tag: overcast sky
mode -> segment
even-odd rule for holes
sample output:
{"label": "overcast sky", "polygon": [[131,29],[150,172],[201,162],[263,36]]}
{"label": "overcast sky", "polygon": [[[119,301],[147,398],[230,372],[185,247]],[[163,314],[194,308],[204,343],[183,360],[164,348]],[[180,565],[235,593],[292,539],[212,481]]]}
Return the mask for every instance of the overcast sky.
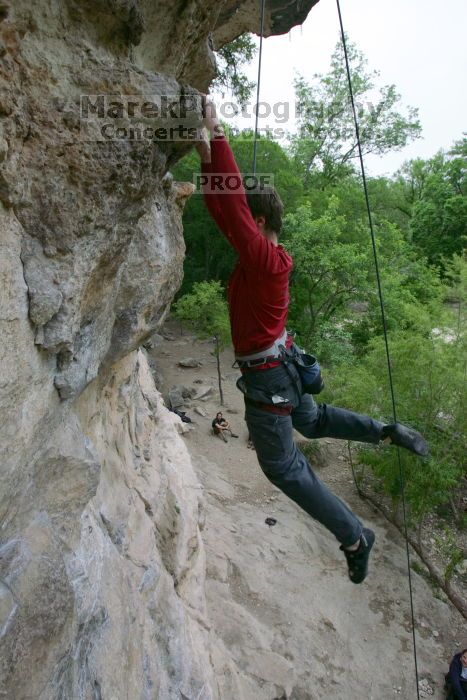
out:
{"label": "overcast sky", "polygon": [[[366,164],[370,174],[391,174],[407,159],[418,157],[429,158],[440,148],[447,148],[467,130],[467,0],[341,0],[341,8],[346,32],[368,59],[370,68],[381,71],[381,84],[395,83],[404,104],[418,107],[424,138],[414,142],[402,151],[379,157],[368,157]],[[272,104],[288,100],[294,104],[293,80],[297,71],[310,81],[314,73],[327,72],[331,54],[339,37],[337,10],[335,0],[320,0],[310,13],[302,27],[294,27],[287,36],[269,38],[263,41],[263,64],[260,99]],[[249,77],[256,81],[257,64],[255,60],[248,70]],[[273,115],[259,124],[276,126]],[[242,126],[254,126],[254,117],[241,122]]]}

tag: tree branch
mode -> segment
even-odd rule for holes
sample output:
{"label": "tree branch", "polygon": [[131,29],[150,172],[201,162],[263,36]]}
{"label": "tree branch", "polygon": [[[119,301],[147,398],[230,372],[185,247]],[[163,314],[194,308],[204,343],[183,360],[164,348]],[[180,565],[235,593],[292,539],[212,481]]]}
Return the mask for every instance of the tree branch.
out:
{"label": "tree branch", "polygon": [[[429,557],[422,545],[421,540],[421,529],[417,538],[412,537],[408,532],[407,541],[427,568],[431,577],[444,592],[451,602],[467,621],[467,601],[454,590],[450,582],[446,580],[444,574],[440,571]],[[361,498],[368,501],[384,515],[388,521],[392,523],[405,539],[405,532],[403,527],[397,518],[393,519],[389,517],[384,507],[370,494],[363,492],[360,488],[359,493]]]}

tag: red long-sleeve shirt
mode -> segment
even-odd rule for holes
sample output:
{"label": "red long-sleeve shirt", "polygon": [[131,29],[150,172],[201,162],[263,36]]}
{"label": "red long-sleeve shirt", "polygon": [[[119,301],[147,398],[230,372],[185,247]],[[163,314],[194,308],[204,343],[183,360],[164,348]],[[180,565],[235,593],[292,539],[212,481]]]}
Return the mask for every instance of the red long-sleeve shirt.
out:
{"label": "red long-sleeve shirt", "polygon": [[259,230],[249,209],[239,171],[230,147],[225,137],[217,137],[211,140],[211,163],[202,163],[202,174],[237,174],[239,186],[234,191],[218,194],[208,184],[204,189],[204,198],[208,209],[220,229],[239,256],[229,282],[228,295],[232,338],[236,354],[248,354],[270,347],[281,335],[285,327],[289,301],[288,281],[293,261],[283,247],[268,240]]}

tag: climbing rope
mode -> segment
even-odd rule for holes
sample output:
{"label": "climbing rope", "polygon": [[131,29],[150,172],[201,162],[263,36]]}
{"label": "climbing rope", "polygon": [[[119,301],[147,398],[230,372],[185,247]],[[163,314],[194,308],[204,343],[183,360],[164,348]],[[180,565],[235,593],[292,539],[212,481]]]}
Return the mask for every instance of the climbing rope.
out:
{"label": "climbing rope", "polygon": [[264,29],[265,0],[261,0],[260,38],[259,52],[258,63],[257,85],[256,96],[256,109],[255,126],[253,148],[253,159],[252,172],[254,176],[256,174],[257,154],[258,127],[259,109],[260,83],[261,78],[262,62],[263,37]]}
{"label": "climbing rope", "polygon": [[[359,126],[355,105],[345,34],[340,5],[340,0],[336,0],[343,49],[352,110],[358,149],[361,172],[373,252],[384,338],[389,383],[392,405],[393,420],[397,423],[395,395],[391,367],[385,310],[379,268],[377,251],[371,210],[370,206],[366,176],[361,145]],[[401,487],[401,495],[407,563],[411,616],[411,622],[417,699],[420,700],[416,641],[415,634],[415,623],[412,582],[406,512],[405,485],[405,477],[399,447],[397,447],[397,454]]]}
{"label": "climbing rope", "polygon": [[350,441],[347,441],[347,445],[349,460],[350,465],[354,484],[359,495],[359,496],[363,496],[362,491],[358,480],[353,462],[351,449],[351,445]]}

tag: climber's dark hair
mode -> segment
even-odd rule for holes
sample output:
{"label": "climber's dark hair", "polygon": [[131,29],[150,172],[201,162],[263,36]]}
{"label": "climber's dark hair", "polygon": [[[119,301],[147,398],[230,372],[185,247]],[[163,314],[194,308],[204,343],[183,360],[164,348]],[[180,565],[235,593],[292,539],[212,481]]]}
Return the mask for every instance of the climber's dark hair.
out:
{"label": "climber's dark hair", "polygon": [[279,235],[282,225],[282,217],[284,208],[281,200],[275,189],[272,186],[259,184],[251,188],[246,188],[246,195],[248,204],[253,218],[265,216],[265,228]]}

